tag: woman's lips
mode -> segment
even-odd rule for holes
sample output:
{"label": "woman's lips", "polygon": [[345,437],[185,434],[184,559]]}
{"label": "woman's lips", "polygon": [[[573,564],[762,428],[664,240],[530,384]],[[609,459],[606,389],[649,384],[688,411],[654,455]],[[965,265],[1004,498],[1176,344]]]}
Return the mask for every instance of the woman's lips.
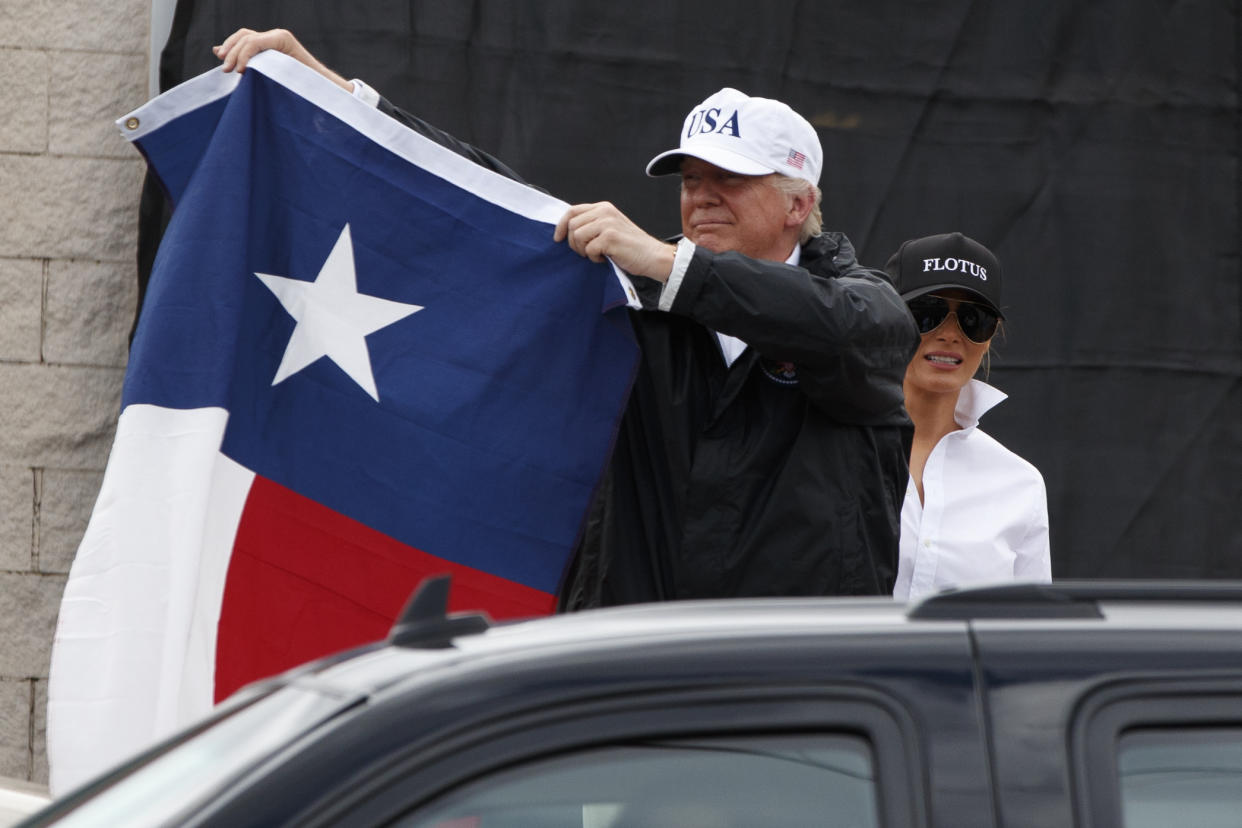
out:
{"label": "woman's lips", "polygon": [[924,359],[939,368],[946,369],[954,368],[961,364],[963,360],[961,356],[953,353],[934,352],[926,354]]}

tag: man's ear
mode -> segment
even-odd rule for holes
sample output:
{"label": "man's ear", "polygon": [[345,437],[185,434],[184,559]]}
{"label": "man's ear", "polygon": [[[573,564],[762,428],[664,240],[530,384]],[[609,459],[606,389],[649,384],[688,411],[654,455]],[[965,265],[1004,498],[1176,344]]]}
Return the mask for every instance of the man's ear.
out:
{"label": "man's ear", "polygon": [[799,193],[790,197],[790,205],[786,215],[785,227],[800,227],[814,208],[814,197],[809,187]]}

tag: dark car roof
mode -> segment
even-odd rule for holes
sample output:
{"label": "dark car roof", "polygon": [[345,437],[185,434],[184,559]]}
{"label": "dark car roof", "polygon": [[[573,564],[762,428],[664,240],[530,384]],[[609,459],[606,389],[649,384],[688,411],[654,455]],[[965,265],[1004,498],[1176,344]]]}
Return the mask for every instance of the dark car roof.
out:
{"label": "dark car roof", "polygon": [[[311,684],[339,695],[368,698],[372,704],[430,693],[443,693],[450,701],[458,685],[474,688],[461,707],[477,706],[495,687],[496,702],[515,703],[523,693],[555,686],[557,694],[591,694],[602,686],[615,693],[687,682],[767,680],[785,670],[812,679],[865,679],[870,672],[918,674],[935,666],[928,659],[967,659],[986,650],[989,658],[1030,664],[1029,670],[1067,669],[1071,661],[1087,672],[1110,670],[1111,655],[1135,647],[1151,649],[1150,662],[1185,660],[1191,651],[1207,648],[1228,656],[1242,646],[1242,588],[1230,585],[1066,584],[1053,587],[1007,586],[947,593],[909,606],[886,598],[766,599],[666,603],[597,610],[493,625],[431,645],[376,646],[292,672],[275,680],[282,684]],[[1152,647],[1152,635],[1177,636],[1176,646]],[[823,659],[822,667],[807,664],[809,658]]]}
{"label": "dark car roof", "polygon": [[[376,648],[342,662],[325,661],[306,674],[362,694],[388,690],[397,685],[425,682],[435,672],[501,666],[515,659],[526,665],[542,661],[604,662],[636,649],[645,659],[660,648],[723,641],[742,651],[748,642],[829,637],[844,649],[853,639],[886,638],[885,648],[898,656],[903,646],[918,646],[918,638],[962,635],[969,629],[994,631],[1054,628],[1070,635],[1105,632],[1110,638],[1127,632],[1176,631],[1242,631],[1242,584],[1194,583],[1069,582],[1053,585],[1006,584],[993,587],[949,591],[910,605],[885,598],[782,598],[676,602],[601,609],[489,626],[452,639],[452,647],[413,645]],[[1067,639],[1044,636],[1058,645]]]}
{"label": "dark car roof", "polygon": [[639,648],[645,655],[660,647],[724,640],[743,648],[747,640],[808,637],[830,633],[836,636],[890,634],[896,630],[944,632],[944,624],[908,620],[905,606],[888,599],[781,599],[687,602],[603,609],[494,625],[480,632],[453,638],[452,648],[383,647],[339,663],[327,663],[312,673],[317,679],[359,692],[391,690],[394,685],[423,682],[434,672],[501,667],[515,658],[527,666],[532,662],[615,658],[620,653]]}

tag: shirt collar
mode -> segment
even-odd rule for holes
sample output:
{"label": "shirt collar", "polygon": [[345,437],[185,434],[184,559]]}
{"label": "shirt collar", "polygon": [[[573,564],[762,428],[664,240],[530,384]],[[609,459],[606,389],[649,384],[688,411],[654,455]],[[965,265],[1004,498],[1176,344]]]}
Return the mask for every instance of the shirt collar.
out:
{"label": "shirt collar", "polygon": [[1007,394],[979,380],[972,379],[962,390],[958,398],[954,414],[955,421],[965,431],[974,430],[983,414],[1007,398]]}

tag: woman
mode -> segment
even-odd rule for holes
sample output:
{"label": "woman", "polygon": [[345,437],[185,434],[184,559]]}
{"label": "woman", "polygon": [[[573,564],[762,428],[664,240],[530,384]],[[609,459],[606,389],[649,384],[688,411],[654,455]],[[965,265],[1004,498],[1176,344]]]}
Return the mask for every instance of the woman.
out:
{"label": "woman", "polygon": [[974,377],[1003,316],[1000,310],[1001,266],[993,253],[960,232],[907,240],[891,258],[886,268],[913,314],[921,335],[921,343],[904,376],[906,406],[915,426],[910,462],[910,479],[903,504],[899,564],[894,597],[911,600],[946,587],[1007,580],[1049,581],[1051,577],[1045,486],[1039,471],[978,428],[979,417],[1007,396]]}

